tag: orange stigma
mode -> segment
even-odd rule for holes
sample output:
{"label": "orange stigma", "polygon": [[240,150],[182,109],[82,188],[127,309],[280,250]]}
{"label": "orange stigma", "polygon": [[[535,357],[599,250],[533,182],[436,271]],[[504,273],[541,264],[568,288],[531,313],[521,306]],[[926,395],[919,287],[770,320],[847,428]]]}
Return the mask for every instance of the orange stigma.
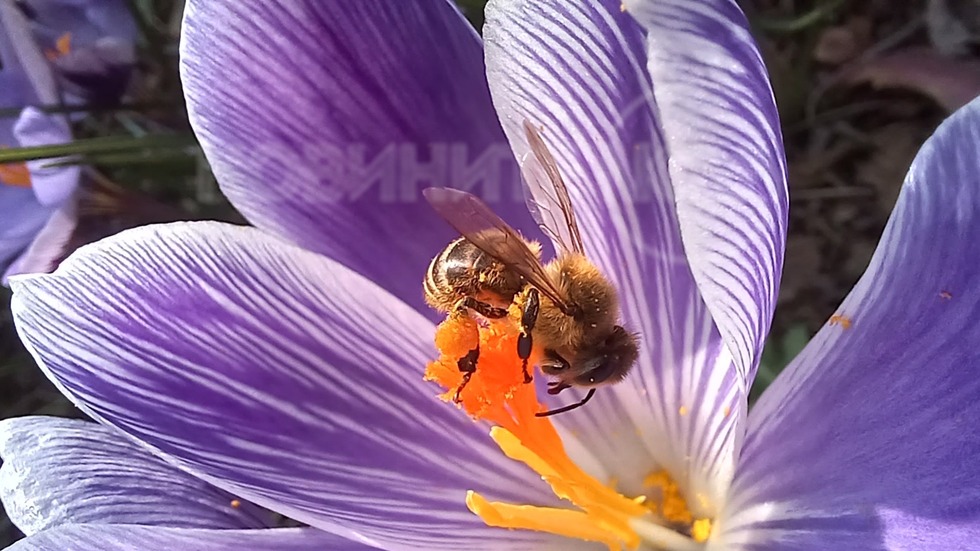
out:
{"label": "orange stigma", "polygon": [[[437,383],[446,390],[439,398],[461,408],[476,421],[486,421],[493,425],[489,435],[509,458],[523,463],[535,471],[560,499],[570,503],[571,507],[548,507],[491,502],[475,491],[468,492],[465,504],[489,526],[539,531],[604,544],[611,550],[636,549],[644,542],[669,551],[697,551],[710,532],[710,522],[689,515],[678,518],[679,511],[687,510],[676,486],[669,486],[669,477],[661,475],[656,484],[667,502],[657,508],[654,496],[627,497],[583,471],[570,458],[550,418],[534,415],[548,409],[537,400],[534,384],[525,384],[521,360],[517,356],[520,310],[512,305],[509,317],[482,325],[470,318],[451,316],[438,327],[435,342],[441,356],[426,367],[425,379]],[[480,350],[476,371],[462,390],[457,391],[464,380],[456,362],[477,346],[478,341]],[[535,365],[537,357],[533,353],[529,365]]]}
{"label": "orange stigma", "polygon": [[[31,182],[30,173],[25,163],[21,162],[17,163],[0,163],[0,184],[18,187],[31,187]],[[0,150],[9,149],[4,145],[0,145]]]}
{"label": "orange stigma", "polygon": [[66,32],[56,40],[54,49],[49,49],[45,51],[45,55],[49,61],[54,61],[71,53],[72,34],[70,32]]}

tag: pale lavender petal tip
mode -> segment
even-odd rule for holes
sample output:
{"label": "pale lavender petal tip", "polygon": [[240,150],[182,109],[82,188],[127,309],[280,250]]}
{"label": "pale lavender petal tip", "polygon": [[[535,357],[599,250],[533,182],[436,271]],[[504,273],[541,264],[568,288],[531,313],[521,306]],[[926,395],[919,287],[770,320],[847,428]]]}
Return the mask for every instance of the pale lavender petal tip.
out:
{"label": "pale lavender petal tip", "polygon": [[137,445],[119,431],[79,420],[37,416],[0,420],[0,498],[9,518],[24,534],[31,535],[57,526],[76,524],[132,524],[195,528],[263,528],[271,525],[272,516],[246,501],[233,504],[235,497],[169,465]]}
{"label": "pale lavender petal tip", "polygon": [[249,530],[212,530],[171,528],[125,525],[76,525],[56,528],[23,540],[6,549],[6,551],[57,551],[76,550],[123,551],[146,550],[219,551],[363,551],[375,548],[314,529],[304,528]]}

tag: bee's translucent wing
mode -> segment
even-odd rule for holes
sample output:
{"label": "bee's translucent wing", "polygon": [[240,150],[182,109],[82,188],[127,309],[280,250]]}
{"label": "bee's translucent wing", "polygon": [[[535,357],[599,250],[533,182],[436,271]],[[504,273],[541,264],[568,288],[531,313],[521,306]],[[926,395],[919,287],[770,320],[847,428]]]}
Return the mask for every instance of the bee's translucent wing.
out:
{"label": "bee's translucent wing", "polygon": [[526,185],[526,200],[532,215],[542,229],[557,245],[563,252],[575,252],[584,254],[584,248],[568,192],[559,171],[556,161],[544,141],[539,130],[525,119],[523,125],[530,149],[521,161],[521,169]]}
{"label": "bee's translucent wing", "polygon": [[486,253],[525,278],[532,285],[551,300],[564,312],[569,314],[574,311],[568,304],[562,293],[547,276],[539,259],[529,248],[519,233],[494,213],[482,200],[471,194],[462,191],[446,188],[429,188],[423,191],[425,197],[437,212],[464,237]]}

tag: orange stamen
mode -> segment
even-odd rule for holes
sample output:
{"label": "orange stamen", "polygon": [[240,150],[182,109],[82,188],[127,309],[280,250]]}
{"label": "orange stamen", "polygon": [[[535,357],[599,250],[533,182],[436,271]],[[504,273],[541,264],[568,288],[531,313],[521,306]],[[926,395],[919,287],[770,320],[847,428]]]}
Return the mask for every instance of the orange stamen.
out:
{"label": "orange stamen", "polygon": [[[452,403],[463,378],[456,361],[480,343],[480,352],[477,370],[459,394],[458,406],[476,420],[487,421],[493,425],[489,435],[509,458],[522,462],[540,475],[558,497],[571,503],[577,509],[528,506],[490,502],[478,493],[469,492],[466,502],[468,507],[489,525],[513,529],[531,529],[604,544],[611,550],[634,549],[650,538],[637,533],[638,522],[645,533],[666,533],[668,538],[678,538],[696,546],[693,541],[663,526],[664,522],[656,518],[657,510],[649,507],[644,496],[631,500],[583,471],[569,457],[550,418],[534,415],[547,409],[537,399],[534,384],[525,384],[521,362],[516,353],[520,312],[512,306],[509,318],[491,321],[482,326],[470,318],[451,316],[438,327],[435,342],[442,356],[427,366],[425,378],[447,389],[439,398]],[[532,352],[531,366],[538,358]]]}

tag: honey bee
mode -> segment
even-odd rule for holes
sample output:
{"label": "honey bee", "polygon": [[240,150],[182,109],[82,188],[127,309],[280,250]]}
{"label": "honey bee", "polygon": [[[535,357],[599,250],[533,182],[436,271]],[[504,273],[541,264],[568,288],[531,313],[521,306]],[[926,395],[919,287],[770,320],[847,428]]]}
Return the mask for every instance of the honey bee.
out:
{"label": "honey bee", "polygon": [[[570,198],[555,161],[538,130],[527,121],[523,121],[531,155],[521,166],[530,192],[528,202],[535,219],[559,249],[555,259],[542,264],[539,244],[526,240],[478,198],[466,192],[445,188],[429,188],[423,192],[430,205],[463,236],[450,243],[430,264],[424,283],[426,300],[433,308],[451,315],[477,315],[492,319],[505,317],[510,304],[518,304],[521,314],[517,353],[523,363],[525,383],[532,382],[527,363],[535,346],[542,352],[538,368],[552,378],[548,392],[553,395],[571,387],[590,388],[581,402],[537,414],[546,417],[584,406],[593,396],[597,386],[618,382],[626,376],[638,357],[638,338],[618,323],[620,311],[617,291],[599,269],[587,259]],[[464,379],[456,392],[456,401],[478,366],[479,345],[457,362]]]}

